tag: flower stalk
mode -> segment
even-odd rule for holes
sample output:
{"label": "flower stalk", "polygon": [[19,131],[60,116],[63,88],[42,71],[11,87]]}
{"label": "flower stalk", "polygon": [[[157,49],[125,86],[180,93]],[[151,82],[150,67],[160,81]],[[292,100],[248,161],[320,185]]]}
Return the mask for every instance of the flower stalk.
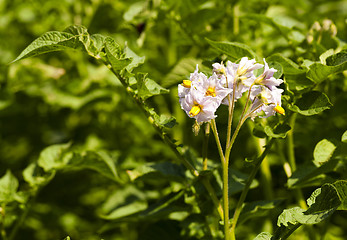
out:
{"label": "flower stalk", "polygon": [[[235,232],[236,226],[242,207],[244,201],[254,177],[272,142],[272,139],[263,153],[258,159],[255,167],[252,172],[242,193],[235,210],[231,227],[230,228],[229,209],[229,161],[231,150],[238,134],[244,122],[249,118],[253,119],[258,116],[266,117],[273,116],[276,112],[284,115],[284,110],[281,106],[281,99],[282,89],[277,88],[284,80],[274,78],[273,75],[277,70],[270,68],[264,58],[264,65],[256,63],[254,59],[249,61],[247,57],[243,57],[238,64],[227,61],[226,65],[217,63],[213,63],[213,72],[212,76],[208,77],[204,74],[199,72],[197,66],[195,72],[191,74],[189,80],[184,80],[178,87],[178,94],[181,107],[190,118],[194,118],[197,124],[207,123],[208,127],[210,124],[216,143],[222,167],[223,209],[219,211],[223,213],[224,233],[225,240],[235,239]],[[217,116],[215,115],[216,111],[221,104],[228,105],[228,120],[227,127],[225,151],[223,151],[222,145],[219,136],[215,119]],[[232,134],[232,125],[235,103],[246,92],[248,92],[245,104],[238,123]],[[203,170],[208,169],[207,162],[207,145],[208,135],[205,134],[203,154]],[[254,75],[253,70],[264,68],[263,73],[258,76]]]}

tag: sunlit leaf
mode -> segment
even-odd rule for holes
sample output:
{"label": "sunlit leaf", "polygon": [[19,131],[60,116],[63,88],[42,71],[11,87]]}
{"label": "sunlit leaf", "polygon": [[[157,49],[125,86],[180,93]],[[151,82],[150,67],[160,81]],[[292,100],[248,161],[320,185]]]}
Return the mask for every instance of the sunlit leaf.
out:
{"label": "sunlit leaf", "polygon": [[17,191],[19,184],[19,183],[16,177],[12,174],[10,170],[7,170],[5,175],[0,178],[0,203],[6,203],[11,202],[16,200],[17,196]]}
{"label": "sunlit leaf", "polygon": [[169,90],[162,87],[157,83],[155,81],[148,78],[147,79],[147,74],[138,74],[137,76],[138,94],[142,99],[146,99],[150,97],[155,95],[164,94],[169,92]]}
{"label": "sunlit leaf", "polygon": [[346,193],[347,181],[342,182],[337,184],[338,187],[343,194],[339,195],[339,192],[334,184],[326,184],[319,188],[315,190],[307,201],[309,206],[308,210],[304,210],[299,207],[295,207],[290,209],[285,209],[279,217],[277,224],[279,226],[283,225],[287,227],[289,223],[292,224],[316,224],[322,221],[328,217],[345,201],[346,197]]}
{"label": "sunlit leaf", "polygon": [[128,66],[131,62],[132,60],[124,55],[121,48],[112,38],[108,37],[105,40],[105,46],[106,56],[111,65],[112,69],[116,70],[114,71],[119,71],[123,69]]}
{"label": "sunlit leaf", "polygon": [[56,170],[62,168],[68,163],[69,159],[70,158],[64,157],[64,156],[69,148],[71,144],[72,143],[68,143],[64,144],[58,144],[50,146],[44,149],[40,154],[38,161],[38,165],[43,168],[47,173],[47,171]]}
{"label": "sunlit leaf", "polygon": [[341,140],[343,143],[347,143],[347,131],[345,131],[342,136],[341,139]]}
{"label": "sunlit leaf", "polygon": [[272,235],[270,233],[266,232],[263,232],[259,234],[252,240],[270,240],[272,239]]}
{"label": "sunlit leaf", "polygon": [[25,58],[31,57],[50,52],[71,49],[83,49],[83,44],[79,40],[79,36],[74,35],[70,33],[64,32],[52,31],[54,32],[48,32],[44,34],[40,37],[33,41],[28,47],[24,49],[21,53],[13,62],[15,62]]}
{"label": "sunlit leaf", "polygon": [[311,65],[307,74],[307,77],[317,83],[319,83],[325,80],[327,80],[327,78],[329,75],[341,72],[347,70],[347,63],[346,61],[338,65],[330,66],[324,65],[320,63],[314,63]]}
{"label": "sunlit leaf", "polygon": [[314,154],[313,152],[314,158],[314,163],[319,166],[320,165],[321,165],[329,160],[333,154],[336,148],[336,146],[332,143],[329,141],[325,139],[324,139],[317,143],[317,144],[314,150]]}
{"label": "sunlit leaf", "polygon": [[38,188],[38,187],[46,184],[47,183],[54,177],[55,173],[56,172],[50,171],[52,172],[44,172],[42,168],[41,168],[35,163],[33,163],[24,169],[23,173],[23,177],[26,182],[29,183],[30,186],[34,188]]}

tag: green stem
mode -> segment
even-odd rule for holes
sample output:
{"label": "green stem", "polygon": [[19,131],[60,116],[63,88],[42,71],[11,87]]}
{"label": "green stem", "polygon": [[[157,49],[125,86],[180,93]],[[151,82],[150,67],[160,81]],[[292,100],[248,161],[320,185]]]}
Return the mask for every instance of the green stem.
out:
{"label": "green stem", "polygon": [[202,156],[203,158],[203,170],[207,170],[208,166],[207,161],[208,145],[210,130],[210,124],[208,123],[206,123],[205,130],[205,134],[203,142]]}
{"label": "green stem", "polygon": [[5,206],[0,206],[0,213],[2,217],[0,224],[0,228],[1,236],[3,240],[7,240],[8,239],[7,236],[4,224],[5,220],[5,215],[6,217],[5,210]]}
{"label": "green stem", "polygon": [[[269,200],[273,199],[273,195],[274,195],[272,187],[272,177],[270,169],[269,161],[268,161],[267,157],[265,157],[260,167],[261,177],[261,184],[264,190],[264,196],[266,197],[264,198]],[[266,145],[266,140],[262,138],[261,140],[259,137],[257,143],[258,141],[257,147],[258,145],[258,153],[260,154],[262,150],[261,148],[265,145]]]}
{"label": "green stem", "polygon": [[[294,129],[297,113],[293,113],[290,117],[289,122],[291,129],[288,133],[287,138],[287,144],[288,160],[291,170],[292,174],[296,169],[295,151],[294,148]],[[295,197],[301,208],[306,209],[307,209],[307,205],[302,192],[300,189],[294,189]]]}
{"label": "green stem", "polygon": [[236,225],[242,209],[242,206],[244,202],[252,182],[255,177],[258,170],[263,160],[269,151],[272,144],[273,144],[274,140],[270,139],[265,149],[261,155],[257,158],[255,167],[253,169],[247,181],[243,190],[236,206],[232,221],[231,232],[232,239],[235,239],[235,233]]}
{"label": "green stem", "polygon": [[28,214],[32,204],[36,200],[37,192],[36,193],[29,201],[26,205],[24,210],[22,214],[18,220],[15,225],[12,229],[11,233],[9,235],[8,240],[14,240],[19,229],[22,225]]}
{"label": "green stem", "polygon": [[233,10],[233,33],[235,36],[239,34],[239,22],[240,8],[239,4],[235,4],[237,5],[234,5]]}
{"label": "green stem", "polygon": [[225,158],[223,152],[219,137],[215,120],[213,120],[215,119],[211,120],[211,126],[216,142],[222,165],[223,175],[223,202],[224,224],[224,228],[225,240],[230,240],[229,225],[229,204],[228,183],[228,163]]}

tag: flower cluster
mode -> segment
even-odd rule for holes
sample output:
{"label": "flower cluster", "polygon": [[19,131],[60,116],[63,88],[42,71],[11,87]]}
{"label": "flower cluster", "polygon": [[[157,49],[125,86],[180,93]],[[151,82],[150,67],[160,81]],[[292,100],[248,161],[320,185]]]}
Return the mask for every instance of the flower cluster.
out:
{"label": "flower cluster", "polygon": [[[273,75],[277,70],[269,67],[264,58],[264,65],[257,63],[254,59],[250,60],[246,57],[243,57],[238,64],[227,61],[226,65],[217,63],[213,63],[213,74],[209,77],[199,71],[197,66],[195,71],[190,76],[190,80],[183,80],[183,83],[178,85],[178,94],[181,107],[187,114],[190,118],[195,118],[198,123],[207,122],[216,117],[215,113],[218,107],[222,104],[229,105],[239,99],[244,93],[248,91],[248,98],[252,103],[247,112],[247,117],[253,118],[261,115],[264,117],[272,116],[277,112],[284,115],[284,110],[281,106],[281,99],[282,89],[277,88],[284,80],[274,78]],[[254,70],[263,68],[263,72],[259,76],[255,76]]]}

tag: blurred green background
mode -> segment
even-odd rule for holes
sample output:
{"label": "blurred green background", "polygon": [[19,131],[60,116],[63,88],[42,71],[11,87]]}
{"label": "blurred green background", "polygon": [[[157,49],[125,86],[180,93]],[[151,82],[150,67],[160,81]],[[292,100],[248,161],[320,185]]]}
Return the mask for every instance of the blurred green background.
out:
{"label": "blurred green background", "polygon": [[[145,63],[136,71],[147,72],[149,77],[170,90],[170,94],[152,98],[148,101],[158,112],[175,116],[179,124],[171,130],[172,137],[191,148],[192,154],[201,155],[202,135],[195,137],[191,131],[193,120],[185,116],[178,103],[176,85],[194,71],[196,64],[200,64],[202,70],[207,71],[213,61],[225,60],[206,44],[205,38],[221,41],[234,41],[247,44],[262,58],[278,52],[303,66],[309,61],[320,61],[319,56],[330,49],[341,50],[347,35],[346,19],[347,1],[304,0],[288,1],[254,0],[242,1],[154,0],[150,1],[72,0],[44,0],[40,1],[0,0],[0,177],[9,169],[19,179],[20,189],[24,191],[27,187],[22,176],[22,171],[31,163],[37,160],[41,151],[49,145],[70,142],[77,148],[105,151],[111,156],[123,182],[130,182],[126,170],[135,168],[148,162],[172,161],[176,156],[165,145],[117,80],[107,68],[84,54],[74,51],[52,53],[10,64],[29,43],[47,31],[61,31],[72,24],[85,25],[91,34],[98,33],[112,37],[121,45],[128,45],[137,55],[145,57]],[[88,170],[58,172],[52,181],[40,191],[15,239],[62,239],[69,235],[73,239],[199,239],[199,226],[190,226],[190,233],[181,233],[185,231],[179,220],[165,219],[150,222],[132,221],[106,221],[99,216],[105,206],[105,200],[115,194],[122,194],[128,190],[127,184],[115,183],[95,172]],[[341,73],[330,77],[316,88],[326,93],[333,105],[332,109],[311,117],[298,116],[294,134],[297,165],[311,161],[315,145],[324,138],[338,142],[347,127],[346,119],[347,87],[346,75]],[[284,145],[285,140],[277,142],[275,153],[269,157],[272,172],[274,197],[286,197],[288,205],[296,203],[285,187],[287,179],[282,167],[281,156],[287,154]],[[249,167],[243,159],[252,157],[257,151],[253,137],[249,137],[250,128],[244,127],[233,150],[233,166],[248,173]],[[141,195],[140,189],[145,189],[147,199],[151,202],[175,188],[175,184],[163,178],[163,181],[137,181],[135,193]],[[331,221],[326,239],[343,239],[346,233],[346,213],[337,213]],[[246,240],[262,231],[262,226],[253,222],[246,226],[241,232]],[[226,108],[218,111],[221,135],[224,140]],[[218,163],[218,157],[215,145],[211,140],[209,157]],[[256,199],[262,192],[262,186],[250,192],[249,200]],[[317,186],[313,185],[305,189],[304,194],[306,199]],[[292,239],[306,239],[306,233],[300,232]],[[337,171],[332,178],[343,178],[342,171]],[[272,213],[275,217],[281,212],[282,208]],[[12,222],[8,220],[7,226],[11,227]]]}

